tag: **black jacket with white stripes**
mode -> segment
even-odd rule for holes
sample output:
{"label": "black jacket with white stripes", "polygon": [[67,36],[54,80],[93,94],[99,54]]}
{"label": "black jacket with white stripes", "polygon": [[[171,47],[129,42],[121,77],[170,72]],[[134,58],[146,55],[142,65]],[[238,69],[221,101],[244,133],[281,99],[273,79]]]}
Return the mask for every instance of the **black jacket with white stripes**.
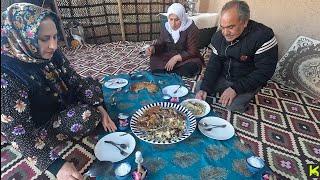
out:
{"label": "black jacket with white stripes", "polygon": [[210,94],[213,92],[213,88],[218,79],[221,75],[225,76],[227,80],[233,82],[232,88],[239,94],[251,92],[264,85],[272,76],[275,70],[278,58],[278,50],[277,41],[271,28],[249,19],[248,25],[237,39],[232,42],[227,42],[222,34],[221,30],[215,33],[212,38],[210,46],[213,52],[208,63],[202,84],[200,88]]}

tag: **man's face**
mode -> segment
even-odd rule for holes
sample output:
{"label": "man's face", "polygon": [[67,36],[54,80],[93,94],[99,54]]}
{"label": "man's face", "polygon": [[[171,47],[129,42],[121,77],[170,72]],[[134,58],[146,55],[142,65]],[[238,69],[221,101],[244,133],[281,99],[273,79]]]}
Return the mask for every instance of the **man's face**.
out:
{"label": "man's face", "polygon": [[168,18],[169,23],[171,27],[174,31],[178,30],[180,27],[182,22],[181,21],[178,16],[174,14],[170,14]]}
{"label": "man's face", "polygon": [[51,59],[54,53],[57,48],[57,30],[55,24],[52,19],[46,18],[48,19],[44,19],[40,24],[39,34],[38,41],[40,52],[41,57],[44,59]]}
{"label": "man's face", "polygon": [[231,42],[233,41],[240,36],[244,29],[247,25],[248,21],[240,21],[236,8],[232,8],[222,12],[222,13],[220,21],[220,27],[222,31],[223,36],[225,37],[226,41]]}

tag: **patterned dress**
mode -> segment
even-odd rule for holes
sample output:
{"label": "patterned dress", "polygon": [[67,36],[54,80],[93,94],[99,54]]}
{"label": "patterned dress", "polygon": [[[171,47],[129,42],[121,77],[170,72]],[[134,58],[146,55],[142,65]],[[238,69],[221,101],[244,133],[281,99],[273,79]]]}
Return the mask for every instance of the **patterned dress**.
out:
{"label": "patterned dress", "polygon": [[[58,158],[55,148],[65,140],[78,136],[82,136],[93,130],[100,120],[101,116],[94,105],[100,103],[99,98],[102,98],[102,93],[100,88],[100,84],[92,79],[82,79],[69,65],[68,61],[65,61],[59,66],[58,61],[51,61],[53,62],[42,64],[37,66],[38,72],[34,66],[32,72],[28,72],[29,77],[28,81],[22,80],[6,67],[1,64],[1,131],[8,139],[14,147],[18,148],[28,159],[33,161],[42,170],[46,169],[52,162]],[[50,75],[45,77],[41,71],[42,67],[46,68],[50,65],[60,73],[63,80],[68,88],[68,92],[64,94],[57,93],[52,87],[50,80]],[[2,63],[11,57],[2,56]],[[16,62],[22,65],[31,65],[18,61]],[[15,62],[11,58],[9,62]]]}

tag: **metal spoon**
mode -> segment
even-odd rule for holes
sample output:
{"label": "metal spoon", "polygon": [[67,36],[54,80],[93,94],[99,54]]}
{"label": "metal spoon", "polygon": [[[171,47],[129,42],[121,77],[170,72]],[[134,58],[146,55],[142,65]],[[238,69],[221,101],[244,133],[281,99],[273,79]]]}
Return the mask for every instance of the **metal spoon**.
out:
{"label": "metal spoon", "polygon": [[108,143],[120,146],[120,148],[125,149],[129,148],[128,147],[128,145],[126,144],[122,144],[116,143],[112,141],[105,140],[105,141],[103,142]]}
{"label": "metal spoon", "polygon": [[225,128],[226,127],[225,123],[224,125],[218,125],[209,127],[211,128],[209,128],[203,130],[210,131],[214,128]]}

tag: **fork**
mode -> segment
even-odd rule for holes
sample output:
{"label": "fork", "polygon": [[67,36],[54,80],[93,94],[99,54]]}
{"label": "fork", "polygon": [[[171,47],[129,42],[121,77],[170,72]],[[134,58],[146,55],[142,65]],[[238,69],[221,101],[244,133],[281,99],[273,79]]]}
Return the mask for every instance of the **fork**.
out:
{"label": "fork", "polygon": [[[125,144],[120,144],[116,143],[112,141],[107,141],[107,140],[103,142],[110,144],[114,146],[119,150],[121,155],[126,156],[129,154],[123,150],[128,148],[129,147]],[[118,144],[119,145],[121,146],[119,148]],[[124,147],[126,148],[121,148]]]}
{"label": "fork", "polygon": [[181,85],[179,85],[179,87],[172,93],[175,94],[179,91],[178,90],[183,86]]}

